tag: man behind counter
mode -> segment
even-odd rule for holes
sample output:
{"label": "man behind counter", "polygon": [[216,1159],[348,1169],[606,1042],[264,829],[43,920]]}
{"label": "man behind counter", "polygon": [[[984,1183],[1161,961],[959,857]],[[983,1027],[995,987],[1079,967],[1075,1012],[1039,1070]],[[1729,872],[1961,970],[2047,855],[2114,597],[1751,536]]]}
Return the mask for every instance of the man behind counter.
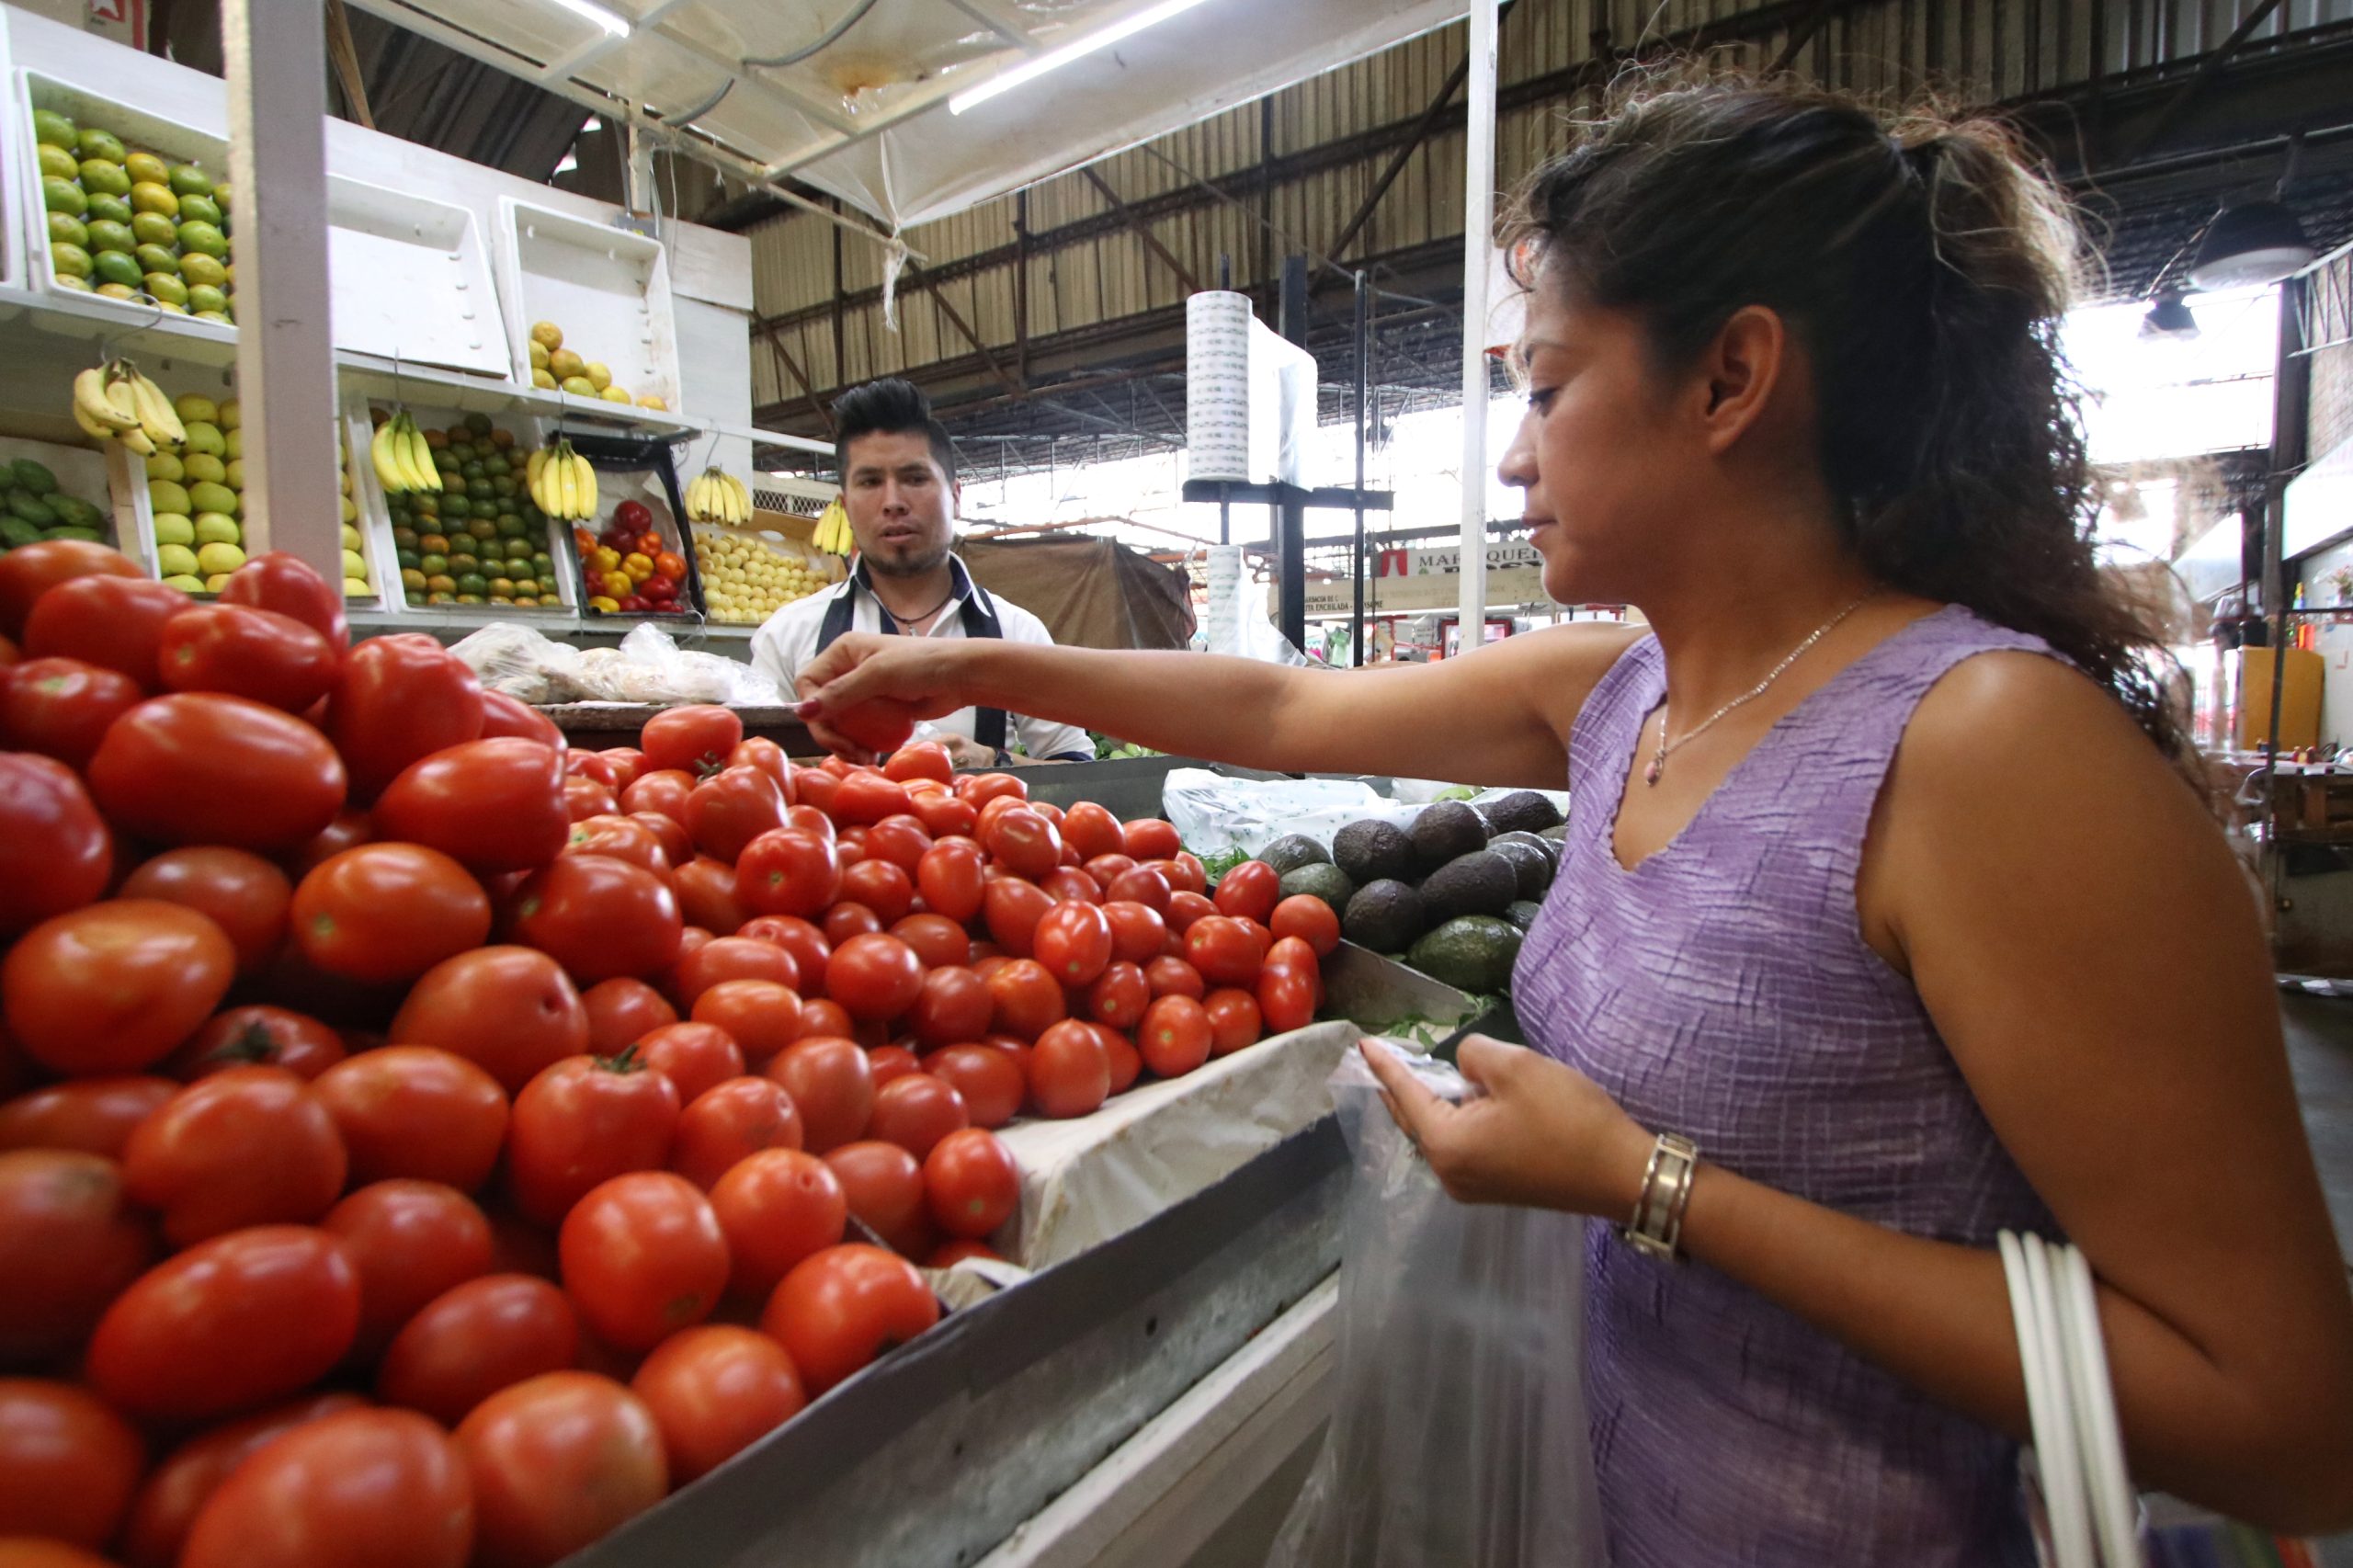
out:
{"label": "man behind counter", "polygon": [[[789,693],[801,668],[847,631],[926,637],[984,637],[1050,645],[1052,637],[1035,614],[980,588],[950,549],[959,489],[953,444],[920,389],[892,377],[846,392],[833,405],[843,498],[858,552],[848,580],[833,590],[784,606],[757,631],[752,642],[752,663]],[[989,709],[966,708],[932,724],[959,767],[996,767],[1015,760],[1006,749],[1016,729],[1029,760],[1086,761],[1095,755],[1085,730]]]}

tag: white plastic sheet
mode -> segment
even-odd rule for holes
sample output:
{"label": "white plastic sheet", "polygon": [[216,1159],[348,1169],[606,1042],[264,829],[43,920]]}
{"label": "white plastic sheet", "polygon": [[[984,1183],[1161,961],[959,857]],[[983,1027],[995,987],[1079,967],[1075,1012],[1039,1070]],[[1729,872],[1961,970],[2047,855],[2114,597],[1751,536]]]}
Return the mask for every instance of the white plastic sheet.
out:
{"label": "white plastic sheet", "polygon": [[[1239,849],[1255,854],[1278,838],[1298,834],[1329,847],[1336,830],[1351,822],[1377,819],[1405,826],[1440,792],[1459,788],[1431,781],[1393,779],[1396,799],[1386,797],[1360,780],[1323,778],[1243,780],[1199,768],[1174,769],[1164,783],[1163,810],[1189,849],[1200,856]],[[1474,806],[1519,791],[1494,788],[1474,793],[1469,802]],[[1540,791],[1566,814],[1569,799],[1565,792]]]}
{"label": "white plastic sheet", "polygon": [[787,701],[771,679],[741,662],[710,653],[680,649],[665,631],[649,621],[632,628],[618,648],[580,650],[555,642],[525,626],[506,624],[484,627],[452,645],[449,651],[469,665],[487,687],[540,706],[583,701],[640,704],[720,703],[739,706],[778,706]]}

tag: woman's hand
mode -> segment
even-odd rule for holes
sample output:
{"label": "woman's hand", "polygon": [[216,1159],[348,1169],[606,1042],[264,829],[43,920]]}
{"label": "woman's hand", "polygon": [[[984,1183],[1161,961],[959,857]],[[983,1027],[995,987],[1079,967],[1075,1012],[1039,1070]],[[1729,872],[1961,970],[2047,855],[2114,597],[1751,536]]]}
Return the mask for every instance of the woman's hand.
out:
{"label": "woman's hand", "polygon": [[1529,1050],[1473,1034],[1461,1044],[1456,1063],[1464,1077],[1486,1092],[1457,1105],[1438,1097],[1384,1046],[1369,1040],[1359,1044],[1392,1115],[1420,1149],[1447,1193],[1461,1201],[1540,1207],[1621,1221],[1632,1212],[1653,1140],[1593,1082],[1573,1068]]}
{"label": "woman's hand", "polygon": [[972,704],[961,684],[956,653],[971,645],[959,641],[855,633],[841,637],[799,671],[794,683],[802,700],[796,710],[819,743],[850,762],[878,761],[872,750],[845,730],[842,717],[869,703],[886,706],[911,722],[940,718]]}

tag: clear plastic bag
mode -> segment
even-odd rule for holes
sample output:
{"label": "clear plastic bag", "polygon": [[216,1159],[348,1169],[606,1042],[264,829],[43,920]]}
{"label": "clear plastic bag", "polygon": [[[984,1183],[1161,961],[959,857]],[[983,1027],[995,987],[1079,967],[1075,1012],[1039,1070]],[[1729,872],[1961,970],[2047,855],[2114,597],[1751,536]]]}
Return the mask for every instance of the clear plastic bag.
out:
{"label": "clear plastic bag", "polygon": [[[1324,1445],[1277,1540],[1267,1568],[1597,1568],[1606,1562],[1582,1385],[1584,1220],[1554,1211],[1460,1204],[1448,1198],[1383,1107],[1370,1070],[1351,1052],[1330,1082],[1356,1171],[1345,1211],[1335,1402]],[[1459,1100],[1470,1086],[1446,1064],[1401,1052],[1437,1094]]]}
{"label": "clear plastic bag", "polygon": [[484,687],[526,702],[543,705],[575,699],[580,651],[551,640],[531,628],[511,624],[494,624],[476,631],[451,645],[449,651],[472,669]]}

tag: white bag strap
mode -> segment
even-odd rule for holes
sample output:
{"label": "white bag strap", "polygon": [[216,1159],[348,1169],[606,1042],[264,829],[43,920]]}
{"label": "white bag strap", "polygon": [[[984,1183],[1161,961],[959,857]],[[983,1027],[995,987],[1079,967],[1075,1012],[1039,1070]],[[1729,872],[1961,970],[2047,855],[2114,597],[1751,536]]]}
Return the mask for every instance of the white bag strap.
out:
{"label": "white bag strap", "polygon": [[2048,1518],[2052,1568],[2137,1568],[2145,1562],[2135,1529],[2132,1489],[2124,1466],[2120,1436],[2088,1266],[2075,1247],[2003,1231],[1998,1241],[2019,1342],[2040,1476]]}

